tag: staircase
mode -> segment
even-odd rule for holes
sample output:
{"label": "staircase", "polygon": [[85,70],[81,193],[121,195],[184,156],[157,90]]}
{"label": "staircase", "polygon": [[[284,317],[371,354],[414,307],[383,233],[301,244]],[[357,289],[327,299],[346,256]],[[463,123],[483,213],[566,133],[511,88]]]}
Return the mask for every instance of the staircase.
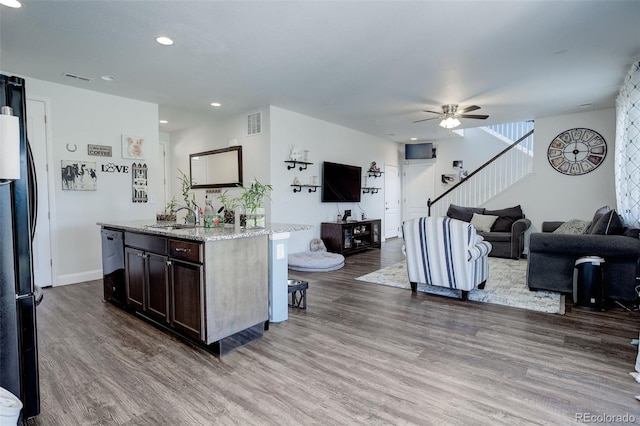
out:
{"label": "staircase", "polygon": [[480,128],[505,142],[507,147],[454,186],[433,200],[428,199],[428,216],[444,216],[450,204],[454,204],[462,206],[479,206],[533,172],[533,147],[534,121],[522,122],[487,126]]}

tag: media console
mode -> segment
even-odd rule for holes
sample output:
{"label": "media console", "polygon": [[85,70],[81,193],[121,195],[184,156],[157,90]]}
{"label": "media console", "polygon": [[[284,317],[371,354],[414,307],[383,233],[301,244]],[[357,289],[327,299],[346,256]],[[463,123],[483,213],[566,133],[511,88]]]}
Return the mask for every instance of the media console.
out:
{"label": "media console", "polygon": [[321,238],[324,242],[329,252],[339,253],[345,255],[351,254],[368,249],[381,247],[381,219],[374,219],[370,220],[329,222],[321,222]]}

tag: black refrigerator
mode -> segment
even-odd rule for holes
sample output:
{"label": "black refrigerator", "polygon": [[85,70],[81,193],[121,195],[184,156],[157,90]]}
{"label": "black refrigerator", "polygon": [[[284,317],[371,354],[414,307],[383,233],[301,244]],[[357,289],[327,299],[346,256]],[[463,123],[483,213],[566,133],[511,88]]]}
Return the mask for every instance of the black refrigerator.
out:
{"label": "black refrigerator", "polygon": [[[22,401],[23,407],[20,419],[25,420],[39,414],[40,407],[37,338],[36,307],[41,297],[39,290],[34,284],[33,273],[32,239],[34,234],[36,219],[35,215],[37,199],[35,170],[30,148],[27,141],[25,85],[24,79],[12,76],[0,75],[0,107],[9,105],[13,110],[13,115],[18,117],[20,140],[20,178],[12,181],[0,180],[0,387],[10,391]],[[2,155],[2,145],[6,141],[0,141],[0,155]]]}

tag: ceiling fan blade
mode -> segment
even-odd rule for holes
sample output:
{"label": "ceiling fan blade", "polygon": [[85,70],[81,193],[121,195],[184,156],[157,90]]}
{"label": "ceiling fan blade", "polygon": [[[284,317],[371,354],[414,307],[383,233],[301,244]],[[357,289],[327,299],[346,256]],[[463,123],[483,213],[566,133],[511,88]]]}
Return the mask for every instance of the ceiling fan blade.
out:
{"label": "ceiling fan blade", "polygon": [[425,112],[437,114],[439,115],[443,113],[441,111],[439,112],[428,110],[423,110],[423,112]]}
{"label": "ceiling fan blade", "polygon": [[471,106],[465,108],[457,111],[458,113],[462,114],[480,109],[481,107],[475,105],[471,105]]}
{"label": "ceiling fan blade", "polygon": [[431,117],[433,118],[429,118],[415,121],[412,123],[416,123],[426,121],[437,119],[440,117]]}
{"label": "ceiling fan blade", "polygon": [[486,119],[490,116],[486,115],[482,115],[468,114],[463,114],[458,117],[462,118],[481,119]]}

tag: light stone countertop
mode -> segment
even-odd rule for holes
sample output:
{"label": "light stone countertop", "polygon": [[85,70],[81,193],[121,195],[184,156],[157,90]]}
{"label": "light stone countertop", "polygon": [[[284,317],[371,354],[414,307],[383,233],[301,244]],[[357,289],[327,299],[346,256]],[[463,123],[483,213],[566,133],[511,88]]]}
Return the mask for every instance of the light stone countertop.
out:
{"label": "light stone countertop", "polygon": [[196,226],[189,226],[182,228],[183,224],[176,224],[176,228],[159,227],[153,220],[136,220],[134,221],[97,222],[97,225],[104,227],[123,230],[185,239],[204,242],[222,240],[253,237],[263,235],[270,235],[279,233],[310,230],[314,228],[314,225],[273,223],[267,224],[266,228],[244,229],[237,227],[220,227],[206,228],[202,225]]}

